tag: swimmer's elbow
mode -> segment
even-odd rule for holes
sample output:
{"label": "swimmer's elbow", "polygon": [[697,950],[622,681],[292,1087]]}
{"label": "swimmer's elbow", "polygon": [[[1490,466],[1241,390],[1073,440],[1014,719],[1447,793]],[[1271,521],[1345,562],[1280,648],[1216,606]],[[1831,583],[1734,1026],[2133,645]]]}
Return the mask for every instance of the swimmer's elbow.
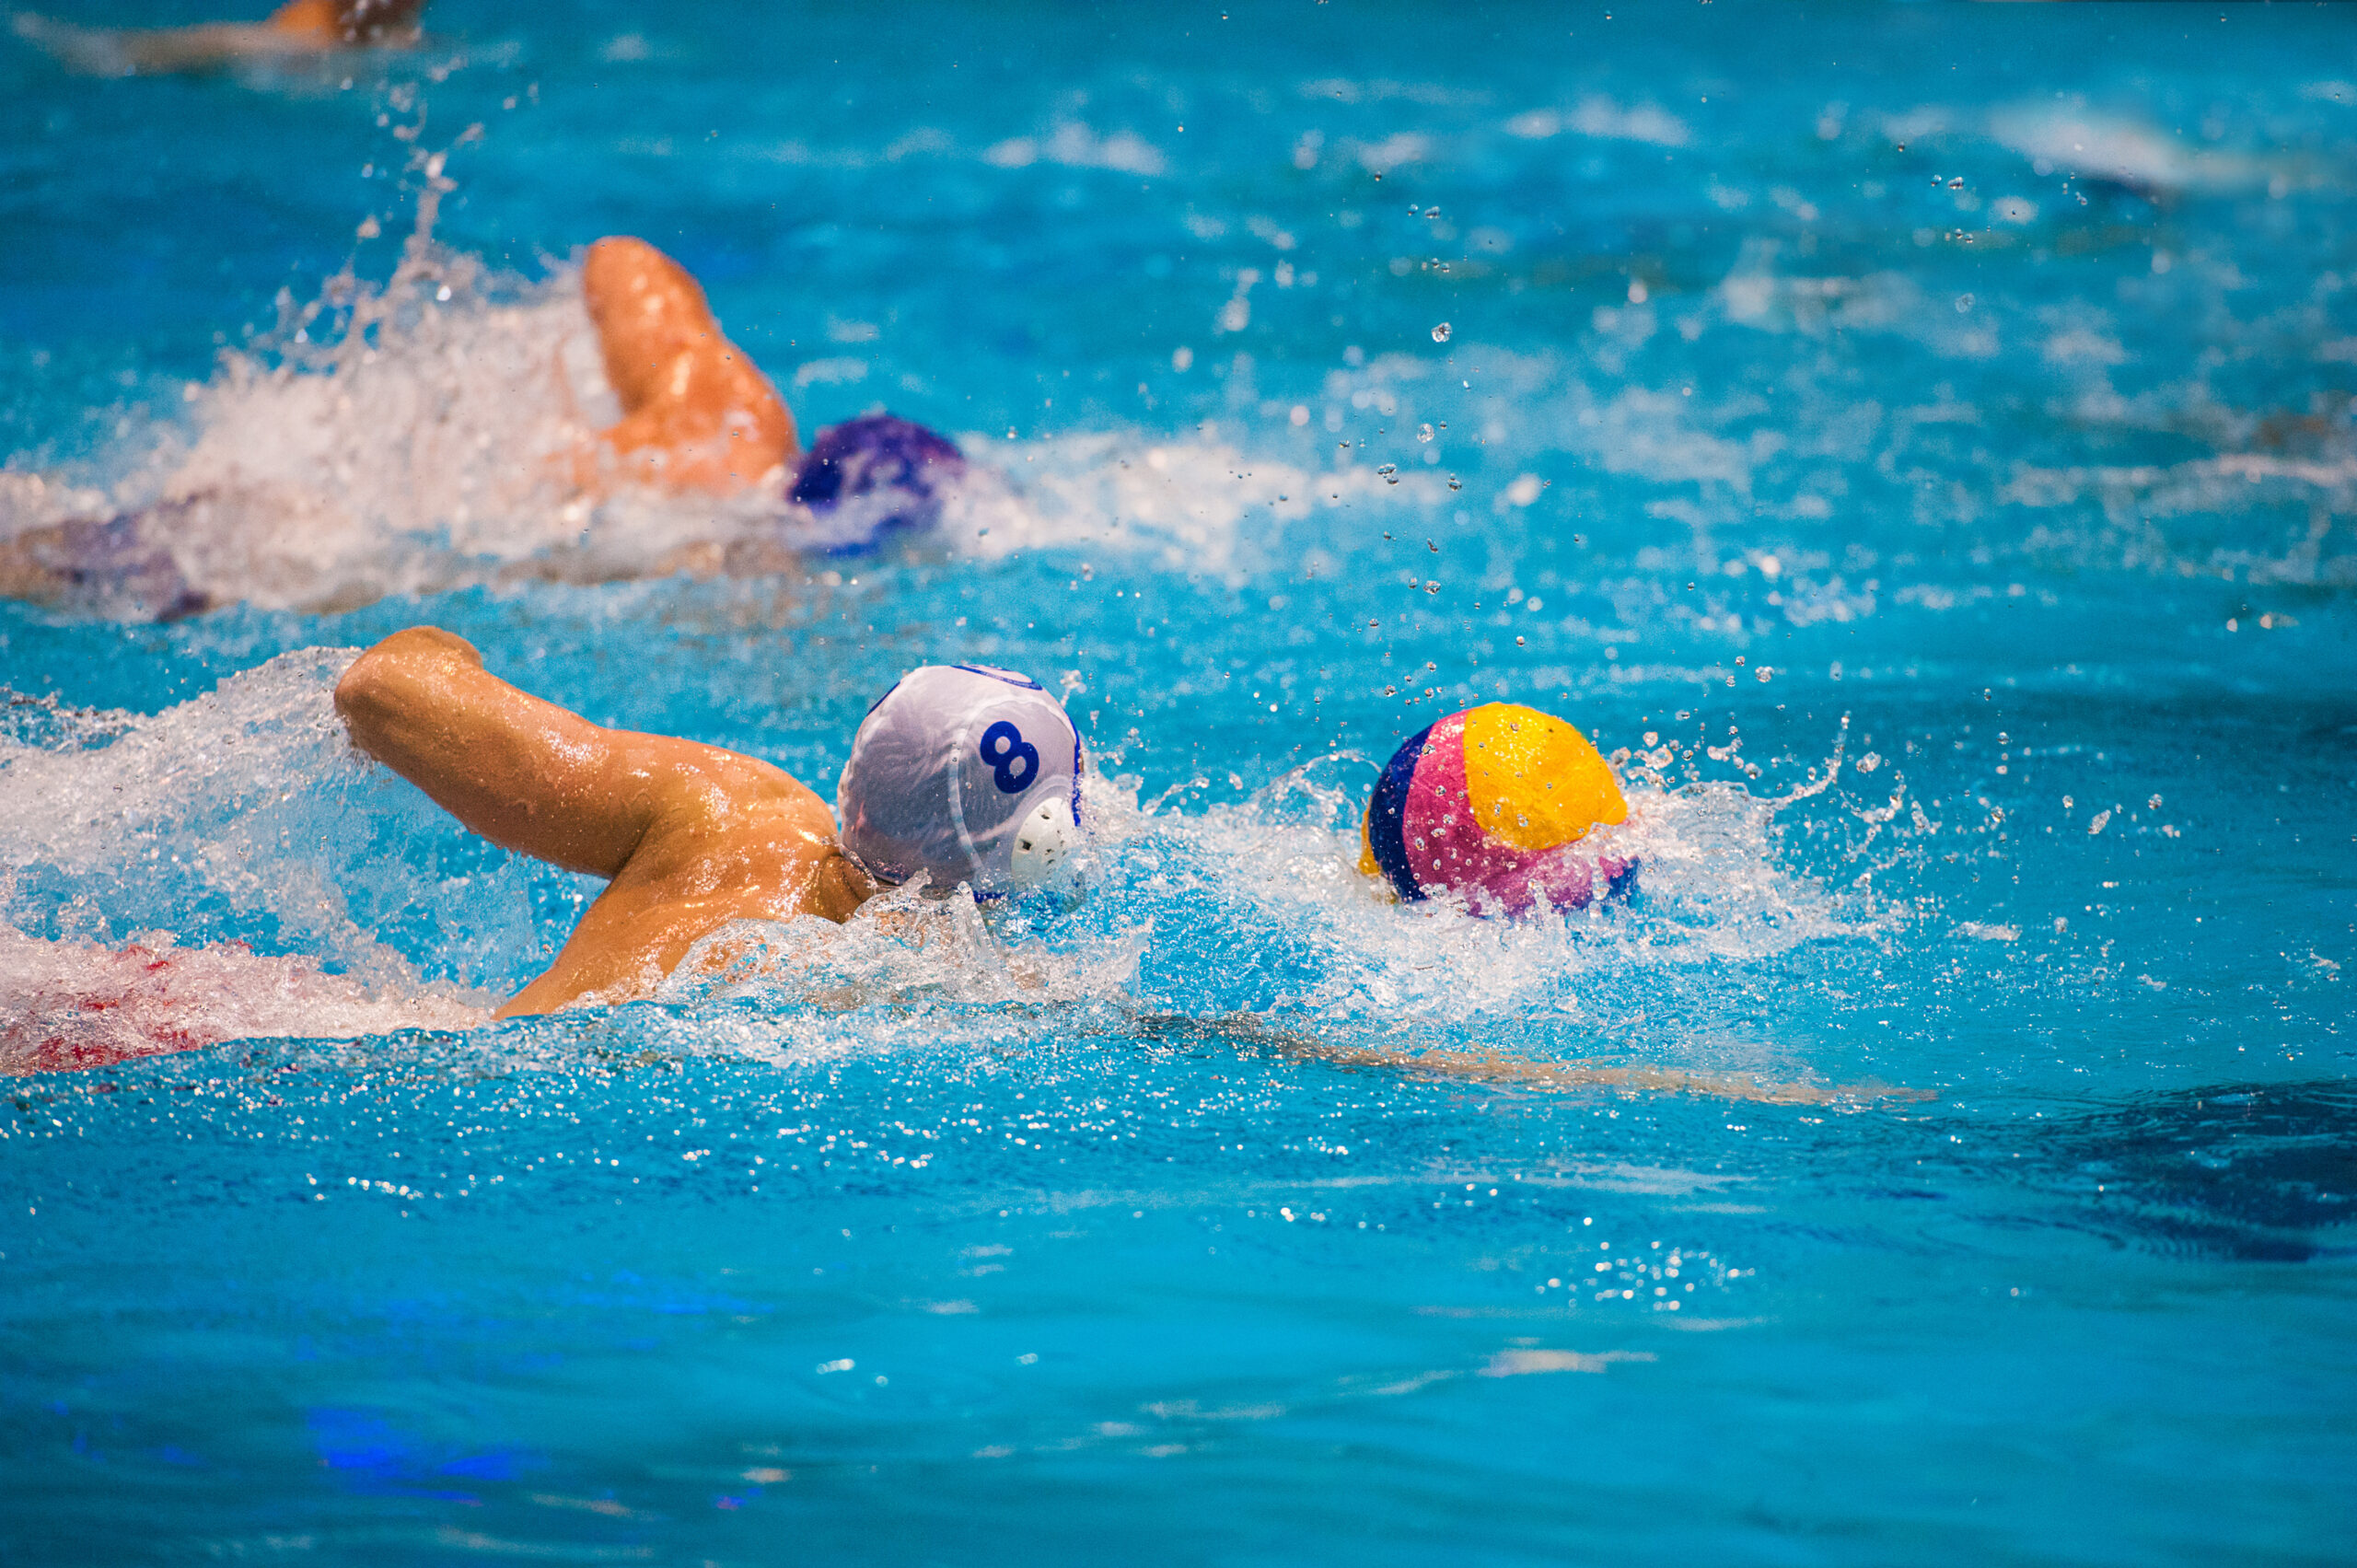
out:
{"label": "swimmer's elbow", "polygon": [[429,700],[441,682],[435,679],[455,662],[478,670],[482,664],[479,651],[464,639],[439,628],[420,626],[396,633],[362,654],[346,670],[333,691],[334,706],[364,749],[372,749],[370,737],[418,701]]}

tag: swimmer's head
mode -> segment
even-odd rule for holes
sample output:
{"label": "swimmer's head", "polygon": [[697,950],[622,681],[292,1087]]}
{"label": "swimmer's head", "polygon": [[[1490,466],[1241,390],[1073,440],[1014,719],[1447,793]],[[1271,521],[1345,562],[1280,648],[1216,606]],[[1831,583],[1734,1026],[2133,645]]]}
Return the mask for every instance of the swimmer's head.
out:
{"label": "swimmer's head", "polygon": [[417,30],[417,17],[424,0],[339,0],[336,10],[336,27],[343,41],[350,43],[368,43],[414,35]]}
{"label": "swimmer's head", "polygon": [[1634,863],[1582,844],[1595,829],[1624,821],[1628,807],[1610,766],[1581,731],[1561,719],[1518,704],[1490,703],[1443,718],[1403,742],[1376,782],[1363,819],[1361,871],[1382,877],[1401,900],[1415,901],[1444,892],[1457,894],[1475,912],[1521,914],[1542,900],[1557,908],[1584,906],[1595,895],[1599,876],[1607,892],[1623,892],[1633,879]]}
{"label": "swimmer's head", "polygon": [[810,512],[817,528],[814,542],[831,554],[851,554],[871,547],[888,530],[921,531],[937,523],[947,493],[965,473],[966,460],[954,442],[916,424],[887,414],[873,413],[822,429],[797,470],[789,498]]}
{"label": "swimmer's head", "polygon": [[874,705],[860,726],[838,786],[843,847],[877,880],[895,885],[922,877],[940,889],[966,882],[981,893],[994,894],[1050,884],[1079,844],[1079,778],[1084,761],[1080,739],[1062,704],[1028,677],[984,665],[925,666],[906,675]]}

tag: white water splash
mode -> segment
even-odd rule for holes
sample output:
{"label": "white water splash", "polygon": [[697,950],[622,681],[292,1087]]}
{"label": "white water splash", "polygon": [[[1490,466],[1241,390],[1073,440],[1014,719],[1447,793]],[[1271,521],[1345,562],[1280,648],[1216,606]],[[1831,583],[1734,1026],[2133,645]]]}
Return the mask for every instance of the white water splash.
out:
{"label": "white water splash", "polygon": [[[1126,436],[1081,434],[1040,442],[987,447],[1013,481],[995,489],[973,489],[944,529],[953,548],[971,558],[994,559],[1022,551],[1091,547],[1146,560],[1167,570],[1222,575],[1267,565],[1280,525],[1388,494],[1433,505],[1443,494],[1437,481],[1422,476],[1391,485],[1372,467],[1355,464],[1321,471],[1249,454],[1217,436],[1155,443]],[[969,436],[969,452],[986,447],[985,437]]]}
{"label": "white water splash", "polygon": [[356,753],[331,705],[331,687],[354,650],[306,648],[225,679],[215,691],[152,715],[61,709],[50,701],[9,696],[0,729],[0,922],[31,936],[108,945],[135,932],[173,931],[183,943],[238,941],[304,956],[385,997],[416,987],[420,968],[479,984],[505,985],[544,961],[552,938],[538,909],[562,876],[487,849],[399,778]]}
{"label": "white water splash", "polygon": [[324,972],[317,958],[264,956],[236,941],[182,947],[169,933],[144,932],[123,946],[33,938],[0,923],[0,1074],[87,1068],[232,1041],[270,1038],[349,1039],[413,1030],[465,1031],[487,1021],[488,1009],[457,987],[423,982],[413,973],[387,977],[376,984]]}

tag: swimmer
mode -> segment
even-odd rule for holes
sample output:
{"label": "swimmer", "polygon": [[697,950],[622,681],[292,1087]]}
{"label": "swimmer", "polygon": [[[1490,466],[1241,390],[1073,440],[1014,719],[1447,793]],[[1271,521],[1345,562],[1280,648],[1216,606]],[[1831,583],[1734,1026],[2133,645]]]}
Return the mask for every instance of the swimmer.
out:
{"label": "swimmer", "polygon": [[421,38],[417,18],[425,0],[291,0],[261,23],[217,23],[168,29],[116,30],[86,29],[26,13],[13,19],[16,33],[78,71],[105,75],[149,75],[206,70],[234,64],[302,62],[349,50],[412,48]]}
{"label": "swimmer", "polygon": [[[495,1012],[503,1019],[653,998],[701,940],[738,921],[778,922],[810,915],[842,923],[887,886],[916,883],[944,895],[964,886],[985,897],[1051,884],[1079,843],[1084,746],[1060,703],[1025,676],[978,665],[922,667],[893,685],[862,719],[836,792],[836,809],[784,771],[752,757],[681,738],[604,728],[490,674],[474,646],[447,631],[422,626],[397,633],[358,656],[338,682],[333,703],[357,749],[408,779],[468,828],[505,848],[608,881],[552,965]],[[1133,1020],[1143,1040],[1197,1034],[1335,1065],[1519,1092],[1617,1091],[1815,1105],[1928,1097],[1877,1082],[1841,1086],[1599,1060],[1533,1061],[1486,1049],[1413,1051],[1337,1044],[1248,1013],[1205,1019],[1146,1013]],[[176,1018],[170,971],[182,958],[213,964],[227,947],[263,966],[236,942],[179,955],[165,939],[104,955],[103,994],[45,995],[42,1016],[0,1030],[0,1071],[49,1071],[214,1043],[218,1038]],[[93,1043],[70,1028],[88,1009],[119,1010],[133,994],[145,1000],[140,1018]]]}
{"label": "swimmer", "polygon": [[807,914],[842,923],[884,886],[923,879],[934,890],[1009,891],[1048,880],[1076,843],[1082,745],[1060,703],[1026,677],[981,666],[923,667],[894,685],[862,721],[838,790],[842,832],[821,796],[772,763],[687,739],[604,728],[489,674],[473,646],[447,631],[423,626],[395,633],[361,656],[342,677],[333,699],[356,747],[412,782],[470,830],[510,850],[609,880],[551,967],[497,1011],[503,1018],[651,997],[698,940],[735,920],[782,921]]}
{"label": "swimmer", "polygon": [[1135,1032],[1145,1040],[1207,1038],[1258,1053],[1329,1064],[1346,1070],[1368,1069],[1429,1082],[1465,1084],[1500,1090],[1563,1093],[1601,1090],[1752,1102],[1852,1108],[1882,1100],[1921,1101],[1937,1098],[1931,1093],[1872,1079],[1832,1085],[1814,1076],[1783,1081],[1752,1074],[1658,1066],[1598,1058],[1564,1060],[1522,1057],[1491,1048],[1411,1050],[1340,1045],[1250,1012],[1207,1017],[1163,1014],[1143,1014],[1132,1020]]}
{"label": "swimmer", "polygon": [[[692,540],[635,564],[639,574],[659,576],[684,568],[754,576],[793,569],[806,553],[853,554],[875,549],[888,536],[932,528],[966,469],[962,454],[946,437],[886,413],[868,414],[823,429],[806,456],[790,409],[748,354],[723,334],[702,289],[683,266],[644,240],[618,235],[593,243],[583,266],[583,300],[622,417],[602,430],[586,427],[560,373],[557,380],[574,433],[556,460],[556,482],[593,500],[621,487],[712,498],[763,494],[798,509],[793,542],[754,536],[723,546]],[[235,602],[260,575],[288,582],[279,598],[308,609],[344,610],[366,601],[351,582],[318,581],[314,598],[305,598],[302,578],[321,574],[307,541],[330,531],[318,524],[329,508],[315,497],[280,488],[203,486],[124,513],[36,524],[0,540],[0,595],[77,614],[134,621],[171,621]],[[514,563],[493,580],[565,575],[561,560]],[[601,562],[600,580],[624,575]]]}

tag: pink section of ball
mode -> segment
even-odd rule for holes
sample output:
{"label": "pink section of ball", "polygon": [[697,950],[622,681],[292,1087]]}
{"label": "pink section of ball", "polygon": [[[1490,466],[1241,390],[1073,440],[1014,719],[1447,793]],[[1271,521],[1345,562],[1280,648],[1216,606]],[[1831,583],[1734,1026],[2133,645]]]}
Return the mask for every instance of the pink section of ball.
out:
{"label": "pink section of ball", "polygon": [[1518,916],[1532,910],[1541,895],[1555,908],[1582,908],[1593,898],[1597,869],[1608,879],[1620,876],[1624,864],[1608,857],[1596,862],[1575,843],[1541,851],[1525,851],[1492,840],[1479,825],[1471,807],[1465,767],[1462,714],[1434,723],[1410,784],[1402,816],[1403,842],[1409,865],[1419,885],[1434,893],[1451,889],[1463,895],[1477,912]]}

